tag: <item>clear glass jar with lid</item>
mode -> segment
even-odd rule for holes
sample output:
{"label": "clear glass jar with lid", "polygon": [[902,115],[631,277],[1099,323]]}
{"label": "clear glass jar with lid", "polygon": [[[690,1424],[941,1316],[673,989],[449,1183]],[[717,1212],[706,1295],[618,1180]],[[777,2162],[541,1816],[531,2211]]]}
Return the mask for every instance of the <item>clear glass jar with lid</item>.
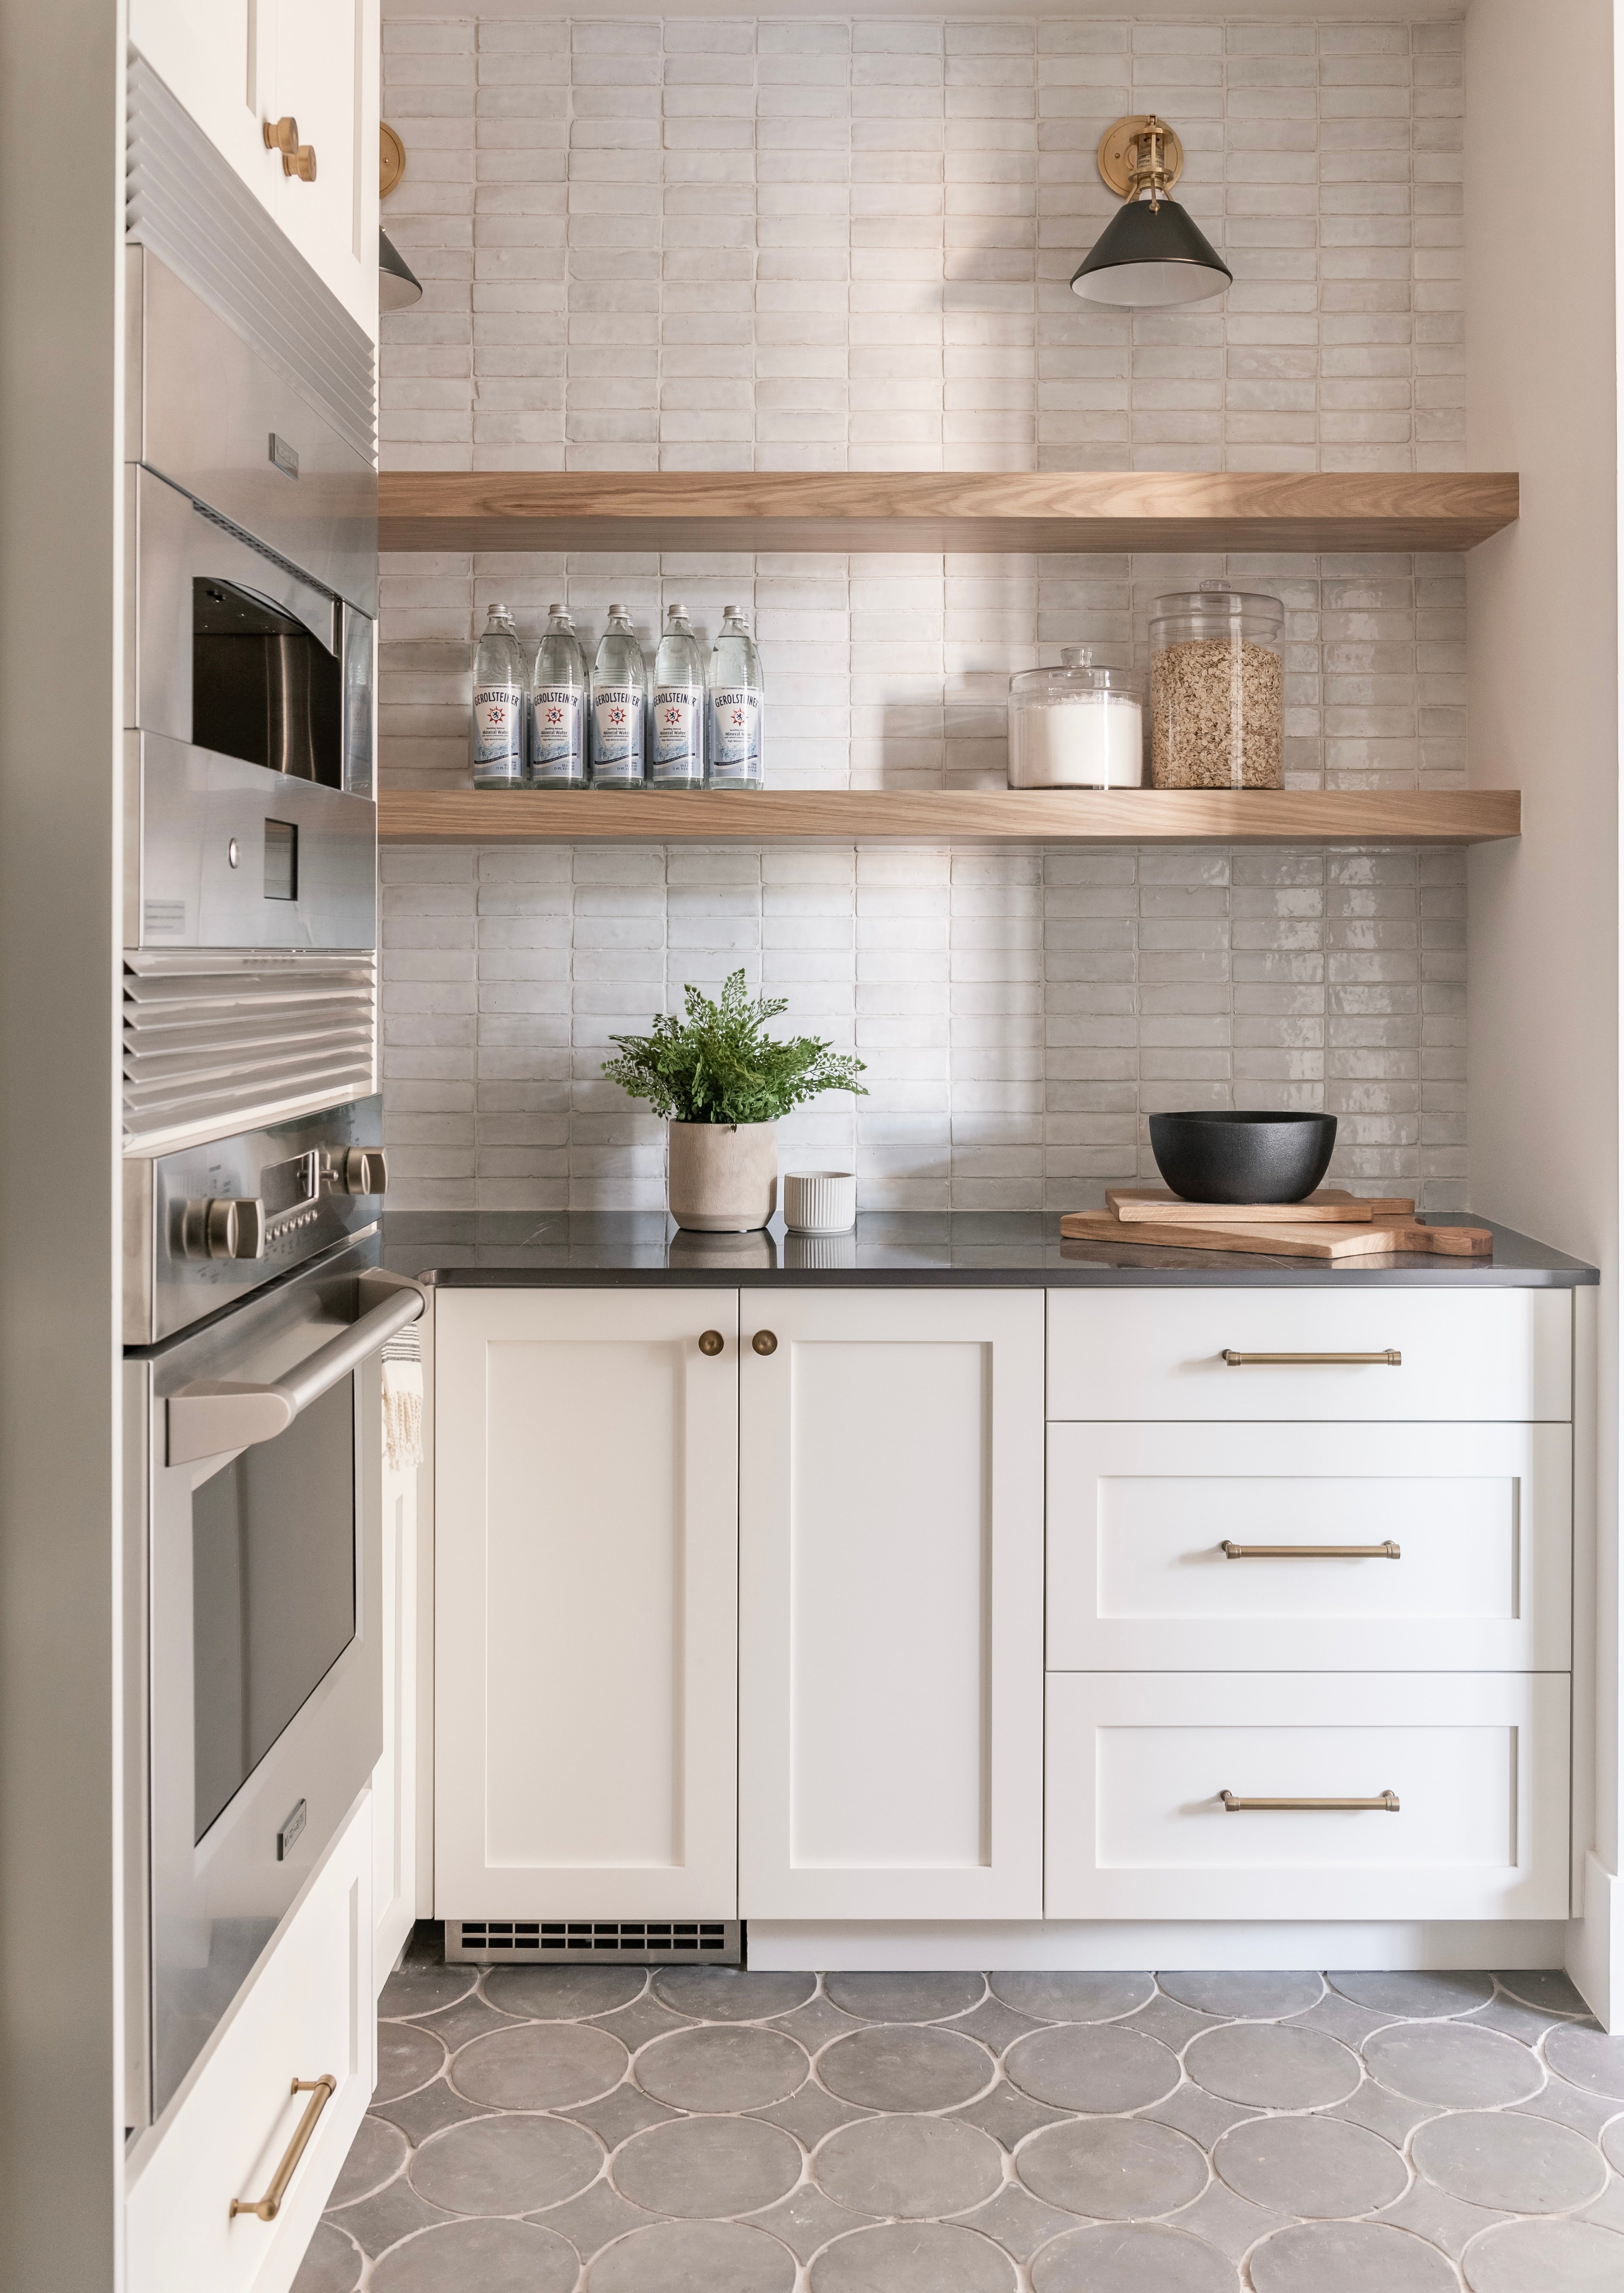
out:
{"label": "clear glass jar with lid", "polygon": [[1193,591],[1158,598],[1151,615],[1150,691],[1152,782],[1158,788],[1278,789],[1283,786],[1284,606],[1279,599],[1213,582]]}
{"label": "clear glass jar with lid", "polygon": [[1008,784],[1014,788],[1106,788],[1140,786],[1143,778],[1143,718],[1140,682],[1135,671],[1101,657],[1088,645],[1062,647],[1060,666],[1020,672],[1010,679]]}

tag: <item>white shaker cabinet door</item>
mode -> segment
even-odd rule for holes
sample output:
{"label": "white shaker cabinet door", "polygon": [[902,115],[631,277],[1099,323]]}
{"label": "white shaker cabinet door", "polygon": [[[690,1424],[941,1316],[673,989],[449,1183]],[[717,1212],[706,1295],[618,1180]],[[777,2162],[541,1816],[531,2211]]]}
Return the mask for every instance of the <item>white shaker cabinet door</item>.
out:
{"label": "white shaker cabinet door", "polygon": [[[445,1289],[437,1295],[435,1348],[435,1916],[457,1919],[729,1918],[736,1916],[737,1295],[733,1291]],[[706,1332],[722,1337],[720,1351],[700,1351]]]}
{"label": "white shaker cabinet door", "polygon": [[755,1289],[741,1293],[741,1632],[740,1907],[743,1916],[779,1919],[1039,1917],[1042,1907],[1043,1300],[1039,1292]]}

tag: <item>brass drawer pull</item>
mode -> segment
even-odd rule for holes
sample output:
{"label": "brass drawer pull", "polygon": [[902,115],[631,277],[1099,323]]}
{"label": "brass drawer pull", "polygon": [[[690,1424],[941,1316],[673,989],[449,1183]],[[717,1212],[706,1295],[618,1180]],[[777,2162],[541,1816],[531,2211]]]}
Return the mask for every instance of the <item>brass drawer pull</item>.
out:
{"label": "brass drawer pull", "polygon": [[326,2074],[312,2081],[293,2079],[290,2090],[294,2094],[303,2092],[311,2095],[286,2152],[266,2192],[257,2202],[233,2198],[230,2207],[230,2217],[249,2214],[266,2223],[275,2219],[294,2173],[311,2137],[319,2116],[336,2089],[337,2080],[332,2074]]}
{"label": "brass drawer pull", "polygon": [[721,1354],[723,1349],[724,1341],[722,1333],[713,1329],[702,1333],[698,1341],[699,1350],[707,1357],[713,1357]]}
{"label": "brass drawer pull", "polygon": [[1227,1559],[1273,1558],[1292,1557],[1387,1558],[1397,1561],[1401,1557],[1401,1545],[1391,1540],[1378,1544],[1288,1544],[1250,1545],[1224,1540],[1219,1548]]}
{"label": "brass drawer pull", "polygon": [[755,1333],[751,1341],[753,1350],[760,1357],[769,1357],[776,1350],[778,1342],[775,1333],[766,1329]]}
{"label": "brass drawer pull", "polygon": [[1239,1797],[1225,1788],[1217,1795],[1227,1812],[1244,1811],[1400,1811],[1399,1795],[1389,1790],[1369,1798],[1348,1797]]}
{"label": "brass drawer pull", "polygon": [[1402,1365],[1402,1353],[1396,1349],[1370,1351],[1319,1352],[1246,1352],[1225,1348],[1220,1357],[1227,1365]]}

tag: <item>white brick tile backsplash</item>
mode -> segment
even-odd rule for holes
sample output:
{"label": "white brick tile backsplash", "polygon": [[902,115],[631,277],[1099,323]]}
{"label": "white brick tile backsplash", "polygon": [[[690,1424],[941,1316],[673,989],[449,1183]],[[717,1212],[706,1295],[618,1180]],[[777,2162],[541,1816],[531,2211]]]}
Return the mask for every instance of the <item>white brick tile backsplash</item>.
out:
{"label": "white brick tile backsplash", "polygon": [[[1145,21],[989,10],[981,18],[407,18],[385,25],[385,109],[409,152],[387,225],[426,285],[424,302],[384,321],[380,417],[384,466],[505,468],[1440,468],[1463,460],[1461,34],[1458,22]],[[664,1199],[660,1127],[601,1080],[609,1040],[735,968],[869,1064],[869,1098],[805,1110],[783,1128],[783,1160],[852,1160],[867,1207],[996,1210],[1095,1204],[1111,1182],[1153,1176],[1144,1116],[1174,1104],[1327,1106],[1342,1122],[1335,1176],[1445,1208],[1464,1203],[1464,864],[1458,853],[1063,849],[998,855],[931,849],[387,848],[383,864],[385,1113],[406,1206],[654,1208]],[[380,735],[384,775],[398,786],[465,783],[471,637],[497,597],[532,635],[556,597],[595,642],[610,597],[626,601],[646,644],[679,596],[707,637],[731,601],[755,614],[769,682],[769,774],[780,786],[995,786],[1004,778],[1006,680],[1076,640],[1125,649],[1143,667],[1153,598],[1217,576],[1271,590],[1289,605],[1287,775],[1299,786],[1457,785],[1465,776],[1464,582],[1458,558],[936,557],[440,555],[384,561]],[[1078,305],[1066,281],[1112,209],[1093,158],[1103,127],[1127,109],[1165,110],[1185,140],[1184,198],[1237,276],[1222,304],[1134,316]]]}

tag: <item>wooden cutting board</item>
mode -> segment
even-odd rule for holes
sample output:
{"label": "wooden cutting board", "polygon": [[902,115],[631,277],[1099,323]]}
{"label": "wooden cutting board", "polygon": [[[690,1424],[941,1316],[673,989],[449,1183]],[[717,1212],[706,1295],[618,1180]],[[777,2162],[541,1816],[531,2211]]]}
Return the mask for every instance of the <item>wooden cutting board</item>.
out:
{"label": "wooden cutting board", "polygon": [[1273,1254],[1324,1262],[1336,1262],[1394,1252],[1420,1252],[1480,1259],[1491,1255],[1492,1234],[1484,1228],[1424,1225],[1412,1218],[1376,1216],[1362,1223],[1289,1225],[1274,1224],[1125,1223],[1110,1211],[1063,1214],[1060,1221],[1062,1239],[1108,1241],[1135,1245]]}
{"label": "wooden cutting board", "polygon": [[1416,1205],[1412,1198],[1362,1198],[1338,1188],[1322,1188],[1303,1200],[1293,1203],[1253,1205],[1216,1204],[1187,1201],[1165,1190],[1107,1190],[1107,1206],[1125,1223],[1166,1223],[1217,1225],[1362,1223],[1375,1217],[1414,1218]]}

